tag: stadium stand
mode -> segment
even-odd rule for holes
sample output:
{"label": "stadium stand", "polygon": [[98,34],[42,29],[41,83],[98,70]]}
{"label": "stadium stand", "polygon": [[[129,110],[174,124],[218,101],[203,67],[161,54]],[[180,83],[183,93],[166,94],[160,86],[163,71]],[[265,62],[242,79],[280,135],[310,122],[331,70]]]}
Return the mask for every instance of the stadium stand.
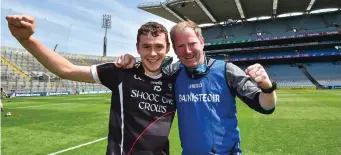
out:
{"label": "stadium stand", "polygon": [[238,1],[231,1],[217,0],[213,1],[205,0],[186,1],[182,0],[171,0],[158,3],[144,3],[139,6],[140,9],[175,22],[190,20],[200,25],[205,39],[205,51],[207,56],[226,61],[232,62],[244,69],[249,65],[256,63],[261,63],[266,69],[271,78],[278,82],[279,87],[302,87],[323,89],[326,88],[341,88],[341,67],[340,63],[341,57],[341,8],[341,1],[319,0],[320,1],[301,0],[303,1],[290,0],[278,4],[274,1],[262,0],[254,1],[250,0]]}
{"label": "stadium stand", "polygon": [[[47,70],[31,55],[23,49],[1,46],[1,87],[5,89],[8,93],[20,93],[43,92],[61,92],[68,91],[72,93],[72,94],[81,91],[108,91],[107,88],[99,84],[93,84],[81,82],[78,82],[62,79]],[[73,63],[77,65],[90,65],[103,63],[102,57],[100,56],[85,55],[65,53],[59,53],[62,55]],[[107,57],[106,61],[109,62],[116,60],[116,57]]]}
{"label": "stadium stand", "polygon": [[332,19],[339,19],[341,15],[340,11],[335,13],[326,13],[317,15],[313,15],[294,17],[279,19],[259,21],[254,21],[246,23],[238,23],[231,25],[224,25],[207,27],[203,28],[203,34],[205,38],[205,42],[209,43],[222,41],[237,40],[245,40],[261,38],[274,37],[287,36],[303,34],[312,33],[323,32],[327,32],[340,30],[340,27],[337,25],[340,25],[339,21],[331,20]]}
{"label": "stadium stand", "polygon": [[323,62],[325,63],[312,63],[307,65],[307,69],[309,72],[317,81],[323,85],[331,86],[333,85],[337,85],[341,84],[341,67],[340,63],[327,63]]}

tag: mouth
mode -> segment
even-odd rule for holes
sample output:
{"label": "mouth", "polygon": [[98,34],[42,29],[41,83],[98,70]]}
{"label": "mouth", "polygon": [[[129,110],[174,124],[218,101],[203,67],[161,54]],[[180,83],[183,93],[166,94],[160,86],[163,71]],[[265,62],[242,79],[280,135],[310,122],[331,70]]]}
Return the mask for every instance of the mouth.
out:
{"label": "mouth", "polygon": [[148,62],[153,63],[157,62],[159,59],[147,59]]}
{"label": "mouth", "polygon": [[195,55],[191,56],[183,57],[186,59],[191,59],[195,57]]}

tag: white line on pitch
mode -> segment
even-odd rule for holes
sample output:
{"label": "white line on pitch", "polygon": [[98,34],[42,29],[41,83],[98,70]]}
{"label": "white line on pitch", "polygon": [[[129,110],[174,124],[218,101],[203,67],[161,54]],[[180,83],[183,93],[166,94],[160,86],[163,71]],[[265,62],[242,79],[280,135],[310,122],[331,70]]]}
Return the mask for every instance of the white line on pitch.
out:
{"label": "white line on pitch", "polygon": [[68,151],[76,149],[81,147],[95,143],[103,140],[107,139],[107,137],[104,137],[99,139],[86,143],[82,144],[72,147],[62,150],[60,150],[60,151],[48,154],[49,155],[55,155]]}

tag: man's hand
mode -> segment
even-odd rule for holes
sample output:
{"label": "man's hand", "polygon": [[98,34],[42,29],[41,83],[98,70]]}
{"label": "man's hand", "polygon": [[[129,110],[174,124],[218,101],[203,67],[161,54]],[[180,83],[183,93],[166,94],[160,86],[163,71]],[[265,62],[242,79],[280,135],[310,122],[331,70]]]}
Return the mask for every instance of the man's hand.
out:
{"label": "man's hand", "polygon": [[11,16],[6,16],[6,20],[8,21],[8,26],[11,33],[18,41],[28,40],[33,34],[35,30],[35,21],[32,17],[25,15],[9,15]]}
{"label": "man's hand", "polygon": [[272,84],[270,80],[268,75],[262,65],[258,64],[255,64],[250,66],[245,70],[246,74],[250,76],[261,88],[266,89],[271,88],[272,86]]}
{"label": "man's hand", "polygon": [[133,68],[133,67],[136,62],[136,61],[135,57],[129,54],[125,54],[123,56],[122,54],[119,58],[119,59],[115,60],[117,61],[115,62],[114,63],[117,68],[123,68],[128,69]]}

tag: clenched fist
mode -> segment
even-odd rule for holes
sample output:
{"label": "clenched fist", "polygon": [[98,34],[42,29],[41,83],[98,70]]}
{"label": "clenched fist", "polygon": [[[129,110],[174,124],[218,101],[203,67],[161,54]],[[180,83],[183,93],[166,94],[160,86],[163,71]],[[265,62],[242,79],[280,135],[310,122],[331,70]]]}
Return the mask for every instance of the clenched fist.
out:
{"label": "clenched fist", "polygon": [[117,68],[123,68],[128,69],[133,68],[134,65],[136,61],[135,57],[129,54],[126,54],[122,55],[118,58],[120,59],[115,60],[117,61],[115,62],[114,63]]}
{"label": "clenched fist", "polygon": [[8,21],[8,26],[12,35],[18,40],[20,41],[24,40],[28,40],[34,32],[35,28],[35,22],[34,18],[31,17],[26,15],[9,15],[11,16],[6,16],[6,20]]}
{"label": "clenched fist", "polygon": [[262,65],[261,65],[257,63],[257,64],[252,65],[248,67],[245,71],[245,73],[251,77],[261,88],[266,89],[273,87],[272,86],[272,84],[268,75]]}

